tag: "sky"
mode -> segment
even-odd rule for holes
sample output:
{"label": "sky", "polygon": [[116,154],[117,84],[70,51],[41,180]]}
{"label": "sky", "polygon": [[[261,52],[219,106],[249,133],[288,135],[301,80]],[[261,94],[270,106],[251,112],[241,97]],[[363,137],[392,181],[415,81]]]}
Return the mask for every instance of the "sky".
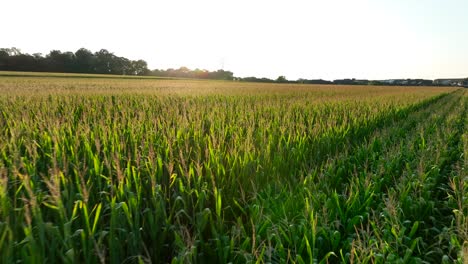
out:
{"label": "sky", "polygon": [[291,81],[300,78],[329,80],[345,78],[367,79],[424,78],[428,79],[443,78],[468,77],[468,0],[462,0],[262,0],[160,0],[79,0],[0,0],[1,14],[0,48],[17,47],[24,53],[47,53],[51,50],[74,51],[84,47],[94,52],[104,48],[116,54],[133,60],[140,59],[147,61],[150,69],[161,69],[185,67],[213,70],[221,69],[233,71],[235,76],[244,77],[251,76],[273,78],[283,75]]}

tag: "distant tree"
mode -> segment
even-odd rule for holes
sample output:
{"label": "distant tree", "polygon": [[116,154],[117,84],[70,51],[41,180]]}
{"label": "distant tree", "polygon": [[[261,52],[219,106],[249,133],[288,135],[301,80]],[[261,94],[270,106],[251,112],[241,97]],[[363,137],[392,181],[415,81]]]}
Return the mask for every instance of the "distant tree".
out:
{"label": "distant tree", "polygon": [[191,71],[190,69],[184,66],[181,67],[177,70],[179,74],[184,75],[189,75]]}
{"label": "distant tree", "polygon": [[66,52],[62,53],[61,51],[57,50],[53,50],[46,56],[45,60],[46,58],[47,71],[56,72],[74,72],[75,64],[75,56],[73,52]]}
{"label": "distant tree", "polygon": [[61,51],[57,50],[51,50],[47,56],[46,54],[46,62],[48,70],[48,71],[57,72],[61,72],[63,68],[62,62],[61,59]]}
{"label": "distant tree", "polygon": [[94,69],[95,73],[104,74],[110,74],[111,72],[111,65],[113,62],[114,54],[109,52],[105,49],[102,49],[94,54],[96,58],[95,65]]}
{"label": "distant tree", "polygon": [[7,49],[0,49],[0,70],[8,70],[8,66],[7,61],[8,63],[9,53],[5,50]]}
{"label": "distant tree", "polygon": [[129,74],[133,74],[131,69],[132,69],[131,61],[129,59],[122,57],[113,56],[110,58],[109,65],[109,73],[114,74],[122,75]]}
{"label": "distant tree", "polygon": [[193,73],[194,78],[204,79],[208,79],[209,77],[209,71],[205,70],[202,70],[197,68],[197,69],[194,70]]}
{"label": "distant tree", "polygon": [[120,57],[120,61],[122,73],[123,75],[127,75],[132,73],[132,61],[126,58],[122,57]]}
{"label": "distant tree", "polygon": [[147,62],[143,60],[136,60],[138,61],[133,61],[131,62],[132,68],[134,75],[147,75],[149,72],[149,70],[147,66]]}
{"label": "distant tree", "polygon": [[20,49],[13,47],[11,48],[2,48],[1,50],[7,53],[8,53],[9,56],[15,56],[20,55],[22,54],[20,50]]}
{"label": "distant tree", "polygon": [[351,85],[358,84],[355,81],[354,77],[353,79],[342,79],[334,80],[333,82],[334,84],[345,85]]}
{"label": "distant tree", "polygon": [[276,82],[280,83],[284,83],[288,82],[288,81],[285,76],[279,76],[276,80]]}
{"label": "distant tree", "polygon": [[165,71],[157,69],[153,69],[155,70],[151,70],[149,74],[149,75],[154,76],[156,76],[165,77],[163,76]]}
{"label": "distant tree", "polygon": [[93,73],[95,70],[96,58],[93,53],[89,50],[84,48],[81,48],[75,52],[75,65],[74,70],[75,68],[75,72],[82,73]]}
{"label": "distant tree", "polygon": [[240,81],[247,82],[254,82],[269,83],[273,83],[276,81],[271,79],[265,78],[250,77],[246,77],[244,78],[239,78]]}
{"label": "distant tree", "polygon": [[215,72],[212,72],[211,75],[211,79],[226,80],[233,80],[233,73],[229,71],[219,70]]}
{"label": "distant tree", "polygon": [[303,79],[299,79],[298,78],[297,83],[310,84],[332,84],[332,82],[330,81],[325,80],[321,79],[315,79],[311,80]]}
{"label": "distant tree", "polygon": [[7,50],[7,49],[2,48],[1,50],[0,48],[0,59],[3,58],[9,57],[10,56]]}
{"label": "distant tree", "polygon": [[34,56],[27,54],[22,54],[19,49],[14,47],[12,48],[6,48],[0,49],[0,70],[23,71],[36,71],[38,67],[38,61],[39,59]]}
{"label": "distant tree", "polygon": [[368,85],[374,86],[378,86],[383,85],[383,83],[379,81],[373,80],[371,81],[370,82],[369,80]]}
{"label": "distant tree", "polygon": [[75,64],[76,64],[75,60],[76,60],[75,56],[73,52],[67,51],[69,52],[64,52],[60,57],[64,66],[63,71],[64,72],[75,72]]}
{"label": "distant tree", "polygon": [[18,54],[20,55],[9,56],[7,63],[8,67],[8,70],[21,71],[35,71],[37,67],[37,63],[36,59],[32,56],[27,54]]}

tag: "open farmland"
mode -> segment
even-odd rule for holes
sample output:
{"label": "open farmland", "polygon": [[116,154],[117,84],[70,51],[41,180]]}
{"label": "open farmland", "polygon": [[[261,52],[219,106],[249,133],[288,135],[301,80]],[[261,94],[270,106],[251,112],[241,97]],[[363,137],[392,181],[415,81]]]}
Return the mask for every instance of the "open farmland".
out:
{"label": "open farmland", "polygon": [[211,81],[152,79],[93,78],[38,75],[25,77],[0,76],[0,263],[15,263],[285,263],[343,262],[348,263],[441,263],[462,262],[463,245],[468,243],[468,185],[467,166],[468,144],[467,127],[468,93],[465,89],[426,87],[324,86],[288,84],[269,84]]}

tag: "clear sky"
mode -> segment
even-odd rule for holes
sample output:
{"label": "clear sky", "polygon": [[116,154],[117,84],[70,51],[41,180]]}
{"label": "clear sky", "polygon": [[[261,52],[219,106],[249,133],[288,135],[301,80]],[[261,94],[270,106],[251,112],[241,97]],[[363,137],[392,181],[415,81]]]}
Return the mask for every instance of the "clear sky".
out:
{"label": "clear sky", "polygon": [[365,79],[468,77],[468,0],[263,0],[160,0],[79,0],[0,0],[0,48],[16,47],[25,53],[47,53],[51,50],[74,51],[82,47],[95,51],[103,48],[130,59],[145,59],[150,68],[178,68],[182,66],[212,70],[223,68],[234,72],[235,76],[251,76],[275,78],[281,74],[292,80],[299,78],[316,79],[360,78]]}

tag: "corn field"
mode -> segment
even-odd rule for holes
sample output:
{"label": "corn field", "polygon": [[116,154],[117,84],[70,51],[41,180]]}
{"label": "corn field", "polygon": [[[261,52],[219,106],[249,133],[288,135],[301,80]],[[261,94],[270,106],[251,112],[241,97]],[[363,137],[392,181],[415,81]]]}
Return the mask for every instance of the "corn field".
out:
{"label": "corn field", "polygon": [[319,86],[309,85],[244,83],[215,81],[48,77],[0,76],[0,263],[463,263],[468,257],[468,181],[467,168],[468,142],[467,128],[468,92],[464,89],[428,87]]}

